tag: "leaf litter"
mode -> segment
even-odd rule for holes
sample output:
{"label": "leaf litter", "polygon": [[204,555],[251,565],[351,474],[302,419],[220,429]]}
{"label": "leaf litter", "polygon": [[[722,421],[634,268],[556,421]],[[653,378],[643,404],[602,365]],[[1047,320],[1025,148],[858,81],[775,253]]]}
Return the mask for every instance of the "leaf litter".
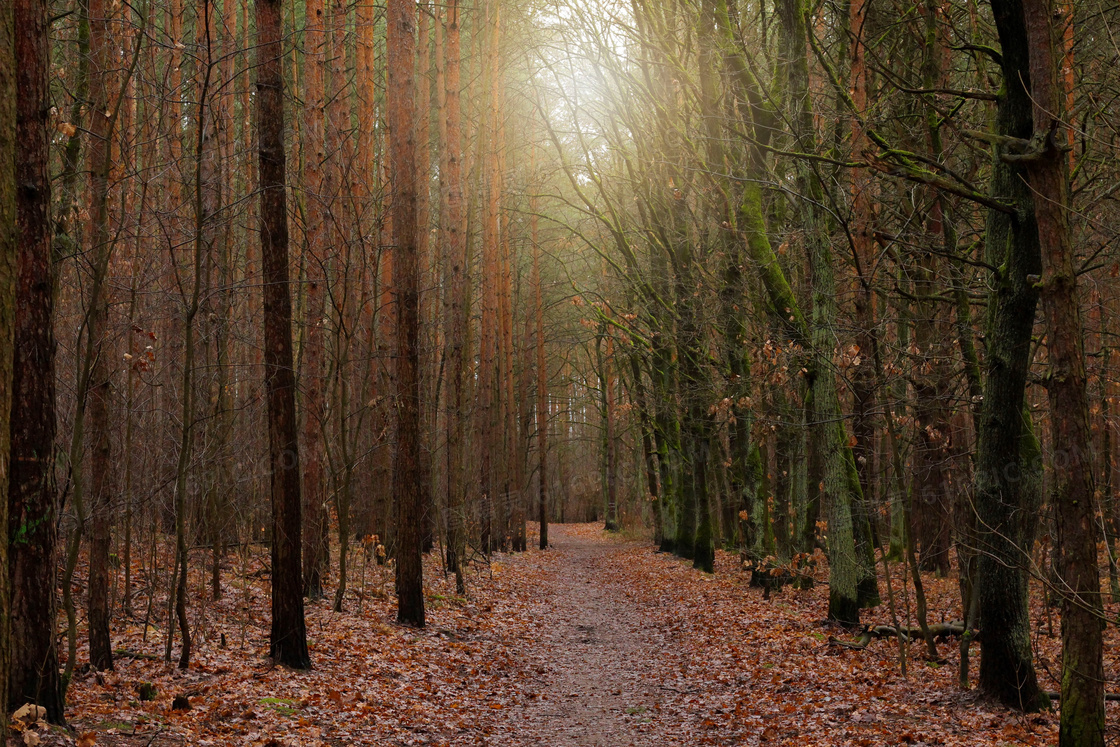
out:
{"label": "leaf litter", "polygon": [[[114,672],[77,672],[68,696],[69,731],[37,727],[42,744],[161,745],[576,745],[1044,745],[1056,740],[1057,714],[1020,715],[957,688],[957,643],[941,643],[942,663],[925,663],[922,642],[909,644],[909,676],[899,674],[897,642],[883,639],[860,651],[829,645],[827,636],[850,637],[823,621],[827,608],[826,566],[817,567],[815,588],[776,592],[766,601],[731,553],[717,552],[716,574],[704,575],[679,558],[655,552],[649,543],[607,534],[596,524],[551,526],[552,547],[473,565],[466,598],[458,597],[435,552],[425,560],[428,628],[419,630],[396,625],[391,566],[369,566],[364,584],[350,592],[342,614],[331,611],[332,592],[307,604],[307,629],[313,668],[303,673],[271,665],[268,654],[268,584],[263,551],[250,560],[256,572],[225,572],[223,599],[208,602],[207,576],[192,577],[195,654],[186,672],[163,660],[164,632],[137,619],[113,630],[118,655]],[[1051,690],[1060,654],[1053,615],[1036,603],[1035,647],[1041,676]],[[955,579],[926,579],[931,622],[960,617]],[[1106,635],[1106,672],[1115,673],[1120,644],[1113,625]],[[155,685],[156,699],[140,701],[136,689],[141,682]],[[1108,703],[1108,734],[1116,738],[1116,704]],[[190,710],[172,710],[173,699],[188,695]],[[884,623],[885,606],[864,616]],[[973,645],[974,674],[979,661],[978,643]],[[17,730],[11,744],[25,744]]]}

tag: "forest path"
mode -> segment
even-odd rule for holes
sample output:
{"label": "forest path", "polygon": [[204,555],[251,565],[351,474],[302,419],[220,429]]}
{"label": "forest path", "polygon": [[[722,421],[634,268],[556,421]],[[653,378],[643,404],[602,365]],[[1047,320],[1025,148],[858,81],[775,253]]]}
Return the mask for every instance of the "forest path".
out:
{"label": "forest path", "polygon": [[[692,743],[686,734],[705,719],[709,704],[693,697],[691,707],[665,709],[668,700],[678,700],[700,691],[699,674],[675,656],[674,643],[681,631],[656,625],[655,609],[669,603],[672,591],[641,577],[654,552],[647,542],[641,544],[606,535],[595,525],[562,525],[550,527],[550,549],[546,552],[533,552],[511,559],[511,563],[531,569],[540,586],[526,590],[531,598],[515,601],[533,622],[533,636],[523,642],[518,656],[529,671],[529,685],[521,707],[510,710],[506,729],[494,735],[496,745],[569,745],[578,747],[635,746]],[[694,573],[685,563],[666,557],[663,562],[679,566],[682,573]]]}

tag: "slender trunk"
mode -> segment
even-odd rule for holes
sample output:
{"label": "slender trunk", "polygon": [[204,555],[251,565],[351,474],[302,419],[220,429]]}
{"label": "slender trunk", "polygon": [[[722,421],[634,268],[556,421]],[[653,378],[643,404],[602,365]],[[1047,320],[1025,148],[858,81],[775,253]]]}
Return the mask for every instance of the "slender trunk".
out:
{"label": "slender trunk", "polygon": [[272,524],[271,568],[272,572],[270,655],[278,662],[297,669],[309,668],[301,579],[301,521],[300,478],[291,331],[292,317],[288,270],[288,228],[287,224],[281,24],[282,0],[256,0],[257,43],[257,117],[260,194],[260,229],[264,293],[265,384],[268,404],[269,455],[271,488]]}
{"label": "slender trunk", "polygon": [[[514,446],[514,482],[516,493],[514,520],[514,549],[519,552],[527,552],[527,521],[530,508],[529,501],[529,485],[531,474],[529,468],[529,456],[533,438],[534,402],[535,377],[533,372],[535,355],[533,340],[535,327],[535,314],[524,313],[517,376],[517,436]],[[521,285],[519,281],[519,297]]]}
{"label": "slender trunk", "polygon": [[650,413],[650,407],[638,355],[630,354],[631,376],[633,380],[633,394],[641,431],[641,445],[645,479],[646,494],[645,499],[649,501],[653,514],[654,544],[660,544],[663,536],[663,519],[659,494],[658,477],[657,452],[654,443],[654,425]]}
{"label": "slender trunk", "polygon": [[618,476],[616,430],[615,382],[613,352],[613,338],[607,335],[605,345],[606,351],[600,362],[600,372],[602,377],[605,431],[604,435],[606,474],[606,506],[605,529],[610,532],[620,530],[618,515]]}
{"label": "slender trunk", "polygon": [[325,132],[325,71],[329,49],[326,42],[324,6],[322,0],[307,0],[305,7],[306,28],[304,34],[304,46],[307,55],[304,68],[306,108],[304,114],[301,150],[305,190],[306,240],[304,259],[306,278],[304,324],[304,345],[301,364],[303,461],[302,486],[305,530],[302,537],[303,593],[313,599],[322,596],[322,534],[324,494],[323,445],[324,423],[324,353],[323,330],[325,277],[324,266],[328,259],[334,193],[323,174],[325,161],[335,155],[327,152]]}
{"label": "slender trunk", "polygon": [[467,320],[466,299],[466,242],[464,232],[460,92],[460,14],[458,0],[449,0],[445,13],[445,66],[444,83],[446,140],[441,150],[441,197],[446,221],[443,228],[446,256],[445,294],[443,303],[447,356],[445,368],[446,383],[447,515],[447,546],[448,566],[455,574],[458,594],[465,593],[463,567],[467,524],[464,509],[464,463],[466,423],[464,388],[464,350]]}
{"label": "slender trunk", "polygon": [[[535,340],[536,352],[536,420],[538,467],[538,500],[539,546],[541,550],[547,549],[549,544],[548,533],[549,514],[548,510],[549,480],[548,462],[549,430],[548,376],[544,332],[544,310],[540,260],[541,251],[538,232],[538,220],[534,201],[531,211],[530,227],[533,250],[532,281],[534,293]],[[644,430],[644,436],[647,454],[649,453],[648,430]]]}
{"label": "slender trunk", "polygon": [[[418,14],[416,108],[416,138],[417,156],[415,165],[417,193],[417,262],[421,278],[418,316],[421,327],[438,332],[433,313],[432,288],[437,286],[438,263],[433,261],[430,237],[431,215],[431,108],[432,58],[431,31],[432,6],[422,2]],[[430,552],[434,543],[435,507],[432,480],[436,413],[438,409],[438,340],[425,340],[421,335],[419,376],[421,396],[419,472],[420,476],[422,549],[425,554]]]}
{"label": "slender trunk", "polygon": [[422,568],[422,492],[420,481],[419,298],[419,269],[417,239],[416,133],[415,114],[416,8],[412,0],[389,0],[387,13],[388,119],[391,172],[393,176],[392,222],[395,251],[395,302],[397,321],[397,369],[396,414],[397,443],[393,469],[393,484],[397,507],[397,553],[396,582],[399,622],[421,628],[425,623]]}
{"label": "slender trunk", "polygon": [[498,244],[500,240],[500,214],[501,180],[498,157],[499,142],[497,138],[499,111],[497,49],[500,31],[500,8],[491,0],[487,4],[488,34],[487,71],[489,86],[489,106],[484,134],[479,137],[480,150],[486,143],[485,172],[486,211],[482,239],[482,284],[480,346],[478,372],[479,466],[481,505],[481,544],[483,552],[487,554],[502,540],[495,537],[493,523],[495,492],[497,422],[500,399],[496,378],[499,359],[498,323]]}
{"label": "slender trunk", "polygon": [[[85,329],[88,382],[85,393],[88,399],[90,502],[90,537],[88,613],[90,664],[99,669],[113,669],[113,662],[109,623],[109,562],[112,517],[111,512],[110,370],[109,355],[106,347],[109,331],[108,268],[113,245],[109,222],[109,176],[112,160],[112,141],[119,100],[110,102],[109,89],[114,64],[110,28],[110,10],[104,0],[87,0],[90,31],[90,140],[88,160],[91,165],[89,197],[90,240],[93,248],[94,264]],[[84,468],[80,457],[75,472]]]}

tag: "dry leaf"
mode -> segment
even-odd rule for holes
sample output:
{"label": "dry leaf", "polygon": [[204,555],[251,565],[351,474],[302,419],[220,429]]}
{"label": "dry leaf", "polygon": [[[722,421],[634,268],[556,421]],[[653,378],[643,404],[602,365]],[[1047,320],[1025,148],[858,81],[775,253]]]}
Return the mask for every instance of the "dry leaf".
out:
{"label": "dry leaf", "polygon": [[45,718],[47,710],[43,707],[35,704],[25,704],[15,711],[12,717],[14,719],[29,722],[36,722]]}

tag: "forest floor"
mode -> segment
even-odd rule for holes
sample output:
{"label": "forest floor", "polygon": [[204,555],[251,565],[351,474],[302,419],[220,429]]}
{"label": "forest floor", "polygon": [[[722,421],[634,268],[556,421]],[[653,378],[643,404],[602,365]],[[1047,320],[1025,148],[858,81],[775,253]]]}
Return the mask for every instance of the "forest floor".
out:
{"label": "forest floor", "polygon": [[[268,581],[259,570],[265,552],[242,554],[224,574],[225,592],[220,602],[205,601],[202,573],[192,608],[196,653],[187,672],[162,661],[164,631],[138,617],[113,632],[120,656],[113,672],[78,672],[69,693],[69,731],[32,725],[25,729],[50,744],[164,747],[175,745],[570,745],[574,747],[668,745],[1037,745],[1055,743],[1057,716],[1051,713],[1023,716],[957,689],[957,642],[940,643],[941,663],[925,662],[921,643],[911,644],[908,677],[900,674],[897,643],[884,639],[858,651],[830,644],[829,635],[848,635],[825,624],[827,589],[784,590],[765,601],[732,554],[718,553],[716,574],[703,574],[684,561],[654,551],[650,544],[604,533],[599,525],[551,526],[549,550],[496,556],[491,564],[474,566],[466,598],[457,597],[432,554],[427,571],[428,627],[421,631],[395,625],[391,569],[359,563],[345,613],[333,613],[328,599],[308,602],[307,619],[313,670],[298,672],[272,666],[268,659]],[[956,581],[927,578],[932,621],[953,618]],[[1042,610],[1035,648],[1048,690],[1058,656]],[[1120,642],[1110,625],[1106,672],[1115,677]],[[1109,703],[1109,741],[1120,741],[1116,705]],[[157,688],[155,700],[140,701],[136,688],[147,681]],[[190,710],[173,710],[175,695],[189,696]],[[886,605],[867,617],[888,624]],[[12,744],[34,743],[17,735]]]}

